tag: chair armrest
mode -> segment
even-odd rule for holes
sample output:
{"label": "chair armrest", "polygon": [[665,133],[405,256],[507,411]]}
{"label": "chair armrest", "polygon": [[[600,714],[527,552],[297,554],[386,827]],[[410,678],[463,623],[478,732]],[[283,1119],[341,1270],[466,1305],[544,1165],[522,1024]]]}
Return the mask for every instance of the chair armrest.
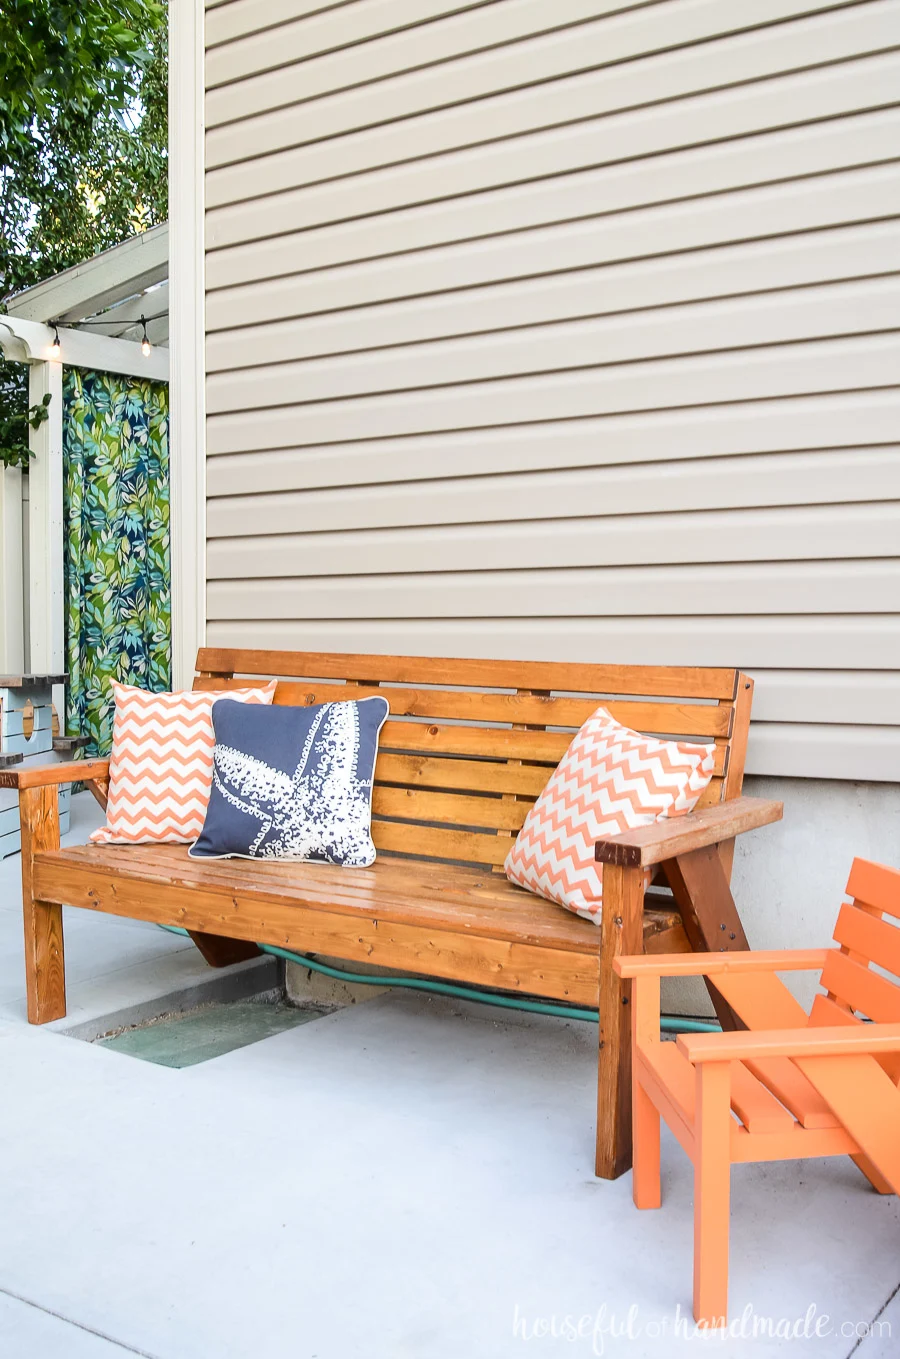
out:
{"label": "chair armrest", "polygon": [[732,973],[774,972],[816,970],[823,966],[830,949],[815,949],[762,951],[735,950],[731,951],[644,955],[624,955],[613,959],[613,970],[622,978],[696,976],[710,976]]}
{"label": "chair armrest", "polygon": [[784,803],[744,796],[682,816],[663,819],[650,825],[597,841],[595,845],[595,861],[629,867],[643,867],[650,866],[703,847],[732,839],[735,835],[781,820]]}
{"label": "chair armrest", "polygon": [[861,1023],[857,1025],[821,1026],[800,1029],[727,1032],[720,1034],[680,1035],[677,1040],[678,1047],[692,1064],[777,1057],[793,1058],[872,1055],[876,1056],[900,1052],[900,1023],[884,1024]]}
{"label": "chair armrest", "polygon": [[96,758],[74,761],[68,761],[46,766],[19,768],[0,770],[0,787],[23,789],[84,781],[91,782],[98,780],[104,781],[109,779],[109,760]]}

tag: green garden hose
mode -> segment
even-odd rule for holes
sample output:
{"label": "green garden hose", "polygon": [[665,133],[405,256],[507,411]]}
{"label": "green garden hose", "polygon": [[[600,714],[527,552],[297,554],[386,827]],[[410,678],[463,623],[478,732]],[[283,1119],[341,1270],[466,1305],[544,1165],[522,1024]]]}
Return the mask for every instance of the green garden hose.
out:
{"label": "green garden hose", "polygon": [[[334,979],[349,983],[415,990],[478,1002],[503,1008],[597,1023],[599,1018],[596,1010],[535,1000],[527,1000],[436,980],[402,976],[361,974],[327,964],[309,956],[292,952],[276,946],[257,944],[262,952],[297,964]],[[667,1032],[716,1032],[720,1028],[717,1024],[671,1016],[661,1016],[660,1029]],[[182,928],[164,925],[160,927],[170,932],[186,936],[188,932]]]}

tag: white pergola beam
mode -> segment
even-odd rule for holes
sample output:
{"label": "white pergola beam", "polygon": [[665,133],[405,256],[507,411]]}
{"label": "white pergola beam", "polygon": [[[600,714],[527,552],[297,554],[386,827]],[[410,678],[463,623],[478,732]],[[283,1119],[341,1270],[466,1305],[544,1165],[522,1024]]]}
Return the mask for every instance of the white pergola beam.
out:
{"label": "white pergola beam", "polygon": [[168,223],[162,223],[53,277],[7,300],[8,315],[27,321],[42,322],[61,319],[80,320],[117,301],[165,279],[168,272]]}
{"label": "white pergola beam", "polygon": [[[143,355],[140,343],[84,330],[59,327],[61,364],[87,369],[94,369],[162,381],[169,381],[169,349],[154,344],[149,355]],[[0,318],[0,334],[6,347],[17,340],[24,349],[23,358],[29,362],[52,362],[50,349],[54,339],[54,329],[46,325],[6,316]]]}

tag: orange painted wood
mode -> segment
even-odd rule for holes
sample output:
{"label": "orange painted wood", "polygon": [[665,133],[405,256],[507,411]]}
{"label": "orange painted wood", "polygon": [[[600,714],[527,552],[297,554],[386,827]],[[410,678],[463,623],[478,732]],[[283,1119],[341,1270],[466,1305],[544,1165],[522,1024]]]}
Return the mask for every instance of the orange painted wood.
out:
{"label": "orange painted wood", "polygon": [[730,1087],[731,1071],[728,1063],[717,1062],[698,1068],[695,1075],[694,1234],[694,1270],[693,1315],[698,1324],[711,1328],[723,1327],[727,1316],[731,1153]]}
{"label": "orange painted wood", "polygon": [[636,977],[646,975],[671,976],[716,976],[760,972],[814,970],[821,968],[830,949],[810,949],[783,951],[752,951],[727,954],[712,953],[646,957],[642,955],[619,957],[614,963],[616,973],[624,977]]}
{"label": "orange painted wood", "polygon": [[731,1067],[731,1106],[743,1124],[753,1133],[771,1133],[788,1131],[794,1126],[794,1120],[789,1112],[769,1090],[752,1073],[742,1062],[732,1062]]}
{"label": "orange painted wood", "polygon": [[900,918],[900,870],[857,858],[853,863],[847,885],[847,894],[852,897],[896,918]]}
{"label": "orange painted wood", "polygon": [[900,1051],[900,1023],[881,1023],[854,1027],[810,1027],[805,1030],[790,1029],[708,1034],[680,1034],[676,1040],[679,1047],[692,1065],[775,1056],[785,1056],[796,1060],[807,1057],[852,1057]]}
{"label": "orange painted wood", "polygon": [[880,1023],[900,1023],[900,988],[862,964],[836,950],[830,950],[822,970],[821,984],[825,990],[863,1015]]}
{"label": "orange painted wood", "polygon": [[[872,1057],[848,1057],[838,1049],[831,1055],[812,1056],[804,1055],[796,1059],[800,1069],[821,1093],[843,1126],[894,1192],[900,1195],[900,1093],[892,1080]],[[898,1042],[892,1051],[900,1051],[900,1025],[878,1025],[882,1029],[895,1029]],[[877,1026],[862,1026],[853,1034],[853,1038],[866,1039],[866,1030]],[[842,1030],[819,1029],[812,1031],[818,1035]],[[876,1045],[871,1051],[880,1051]]]}
{"label": "orange painted wood", "polygon": [[[884,913],[899,921],[896,872],[856,860],[851,877],[855,902],[842,906],[834,934],[840,948],[763,954],[708,954],[701,958],[617,957],[613,969],[625,979],[631,976],[634,994],[645,998],[634,1031],[635,1132],[652,1148],[653,1114],[664,1117],[693,1161],[695,1177],[694,1314],[699,1323],[722,1324],[727,1308],[728,1167],[733,1163],[848,1153],[880,1194],[900,1191],[900,986],[867,965],[869,961],[896,970],[900,929],[881,918]],[[679,1035],[675,1048],[654,1038],[648,1012],[662,975],[691,975],[715,975],[721,994],[747,1029],[741,1032]],[[808,1017],[775,973],[818,964],[826,994],[818,996]],[[652,1203],[651,1159],[636,1198]],[[722,1114],[729,1105],[741,1123]],[[869,1015],[874,1022],[863,1022],[852,1010]]]}
{"label": "orange painted wood", "polygon": [[890,972],[900,978],[900,929],[855,905],[845,904],[840,909],[833,939],[839,944]]}
{"label": "orange painted wood", "polygon": [[[661,1201],[660,1161],[660,1113],[639,1080],[635,1081],[633,1091],[632,1125],[633,1139],[633,1199],[636,1206],[642,1209],[659,1208]],[[632,986],[632,1052],[636,1053],[642,1046],[659,1045],[660,981],[651,976]]]}

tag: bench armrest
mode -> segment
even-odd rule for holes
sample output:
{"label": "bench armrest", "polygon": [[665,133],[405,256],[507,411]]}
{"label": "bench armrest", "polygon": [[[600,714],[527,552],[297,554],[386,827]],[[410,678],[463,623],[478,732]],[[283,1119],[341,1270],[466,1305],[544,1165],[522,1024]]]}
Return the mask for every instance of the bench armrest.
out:
{"label": "bench armrest", "polygon": [[108,781],[110,760],[95,758],[90,759],[63,762],[51,765],[35,767],[0,769],[0,787],[13,788],[20,790],[76,782]]}
{"label": "bench armrest", "polygon": [[798,1029],[729,1032],[720,1034],[680,1035],[677,1040],[678,1047],[692,1064],[750,1060],[771,1057],[786,1057],[791,1058],[870,1055],[877,1056],[900,1052],[900,1023],[827,1026]]}
{"label": "bench armrest", "polygon": [[613,968],[616,974],[624,978],[692,976],[712,976],[732,973],[775,972],[817,970],[823,966],[830,949],[820,948],[797,950],[759,951],[736,950],[732,951],[623,956],[613,959]]}
{"label": "bench armrest", "polygon": [[731,839],[736,835],[781,820],[783,813],[783,802],[742,796],[683,816],[665,818],[650,825],[597,841],[595,845],[595,861],[629,867],[647,867],[707,846]]}

